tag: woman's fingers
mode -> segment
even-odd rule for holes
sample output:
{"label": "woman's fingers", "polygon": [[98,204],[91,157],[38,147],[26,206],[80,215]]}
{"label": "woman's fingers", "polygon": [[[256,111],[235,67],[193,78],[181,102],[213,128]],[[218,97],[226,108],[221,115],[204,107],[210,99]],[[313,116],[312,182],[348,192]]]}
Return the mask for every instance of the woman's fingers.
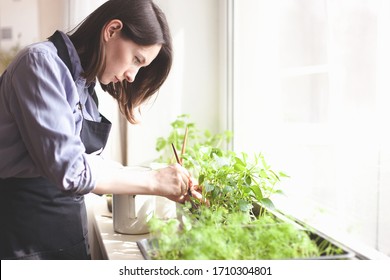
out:
{"label": "woman's fingers", "polygon": [[177,165],[177,167],[181,172],[182,183],[184,184],[184,188],[182,190],[182,194],[184,194],[188,193],[191,189],[193,185],[193,179],[187,169],[186,169],[180,165]]}
{"label": "woman's fingers", "polygon": [[210,205],[209,201],[205,198],[203,197],[202,193],[203,187],[198,185],[194,185],[191,189],[192,196],[200,201],[200,202],[206,204],[204,205],[210,206]]}
{"label": "woman's fingers", "polygon": [[165,171],[171,175],[167,176],[163,176],[161,179],[167,181],[161,182],[163,186],[165,183],[165,187],[168,187],[164,196],[174,201],[181,203],[194,199],[199,201],[209,206],[209,202],[202,196],[202,186],[200,186],[195,183],[196,181],[184,167],[178,164],[174,164],[169,166]]}

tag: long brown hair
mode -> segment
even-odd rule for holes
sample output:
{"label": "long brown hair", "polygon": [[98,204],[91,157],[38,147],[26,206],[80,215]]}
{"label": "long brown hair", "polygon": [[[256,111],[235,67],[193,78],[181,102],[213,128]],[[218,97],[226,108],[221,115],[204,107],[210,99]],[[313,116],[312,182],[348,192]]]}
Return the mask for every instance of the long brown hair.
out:
{"label": "long brown hair", "polygon": [[162,44],[160,52],[150,65],[141,68],[138,72],[135,80],[131,83],[125,80],[121,83],[111,83],[107,85],[101,84],[101,87],[117,100],[120,109],[130,123],[137,123],[134,112],[137,107],[150,98],[153,94],[157,92],[166,79],[170,71],[172,63],[172,45],[170,33],[167,21],[164,14],[159,7],[154,4],[152,0],[109,0],[99,7],[91,14],[73,31],[68,34],[78,53],[84,70],[83,74],[89,84],[95,80],[98,74],[104,70],[106,61],[104,61],[105,53],[102,42],[101,32],[106,23],[114,19],[122,20],[123,26],[121,34],[126,38],[131,40],[139,45],[146,46],[157,44]]}

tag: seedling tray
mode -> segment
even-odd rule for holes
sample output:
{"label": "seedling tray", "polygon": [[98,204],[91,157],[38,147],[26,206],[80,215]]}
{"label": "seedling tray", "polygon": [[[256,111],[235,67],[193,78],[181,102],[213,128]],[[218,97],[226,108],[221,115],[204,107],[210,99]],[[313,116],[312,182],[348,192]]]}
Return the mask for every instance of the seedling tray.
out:
{"label": "seedling tray", "polygon": [[[325,245],[332,246],[333,249],[337,249],[330,253],[324,253],[323,255],[315,256],[308,258],[302,258],[308,260],[345,260],[356,259],[356,254],[352,250],[322,233],[313,229],[308,232],[310,239],[314,241],[319,246]],[[158,251],[158,248],[156,248],[156,243],[151,239],[142,239],[137,242],[137,244],[144,258],[144,259],[148,260],[152,259],[151,253]],[[302,229],[307,231],[302,224],[302,223],[289,217],[288,218],[279,213],[275,213],[278,218],[289,221],[298,227]]]}

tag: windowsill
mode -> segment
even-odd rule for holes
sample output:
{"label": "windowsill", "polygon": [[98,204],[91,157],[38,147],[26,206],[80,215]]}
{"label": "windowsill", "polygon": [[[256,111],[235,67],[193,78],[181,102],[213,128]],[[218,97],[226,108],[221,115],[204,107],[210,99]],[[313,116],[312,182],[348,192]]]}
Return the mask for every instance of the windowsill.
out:
{"label": "windowsill", "polygon": [[96,240],[91,240],[92,247],[91,249],[92,259],[117,260],[143,260],[144,258],[136,243],[137,241],[148,237],[148,234],[136,235],[132,235],[120,234],[114,231],[113,226],[112,213],[108,212],[106,200],[103,196],[102,199],[98,200],[93,206],[93,212],[91,216],[93,229],[94,233],[92,238]]}
{"label": "windowsill", "polygon": [[[297,220],[309,225],[322,234],[348,248],[355,253],[357,259],[368,260],[390,260],[390,257],[383,253],[369,246],[350,234],[345,233],[338,228],[336,220],[329,222],[329,218],[327,219],[319,215],[315,215],[311,219],[307,217],[316,212],[314,207],[310,203],[309,201],[304,200],[300,201],[300,205],[305,205],[305,209],[294,207],[297,200],[287,198],[282,196],[275,200],[277,203],[277,208],[283,213],[288,213]],[[292,200],[292,204],[288,202]],[[330,226],[335,225],[337,226]]]}
{"label": "windowsill", "polygon": [[[104,197],[100,197],[93,205],[93,210],[90,216],[91,222],[92,222],[93,234],[91,242],[91,249],[92,259],[117,260],[144,260],[144,258],[136,242],[142,239],[148,238],[149,234],[135,235],[120,234],[114,231],[113,226],[112,213],[108,212],[106,199]],[[352,249],[355,253],[358,259],[383,260],[390,260],[390,257],[372,248],[345,236],[336,235],[330,234],[323,230],[319,229],[319,230],[345,246]]]}

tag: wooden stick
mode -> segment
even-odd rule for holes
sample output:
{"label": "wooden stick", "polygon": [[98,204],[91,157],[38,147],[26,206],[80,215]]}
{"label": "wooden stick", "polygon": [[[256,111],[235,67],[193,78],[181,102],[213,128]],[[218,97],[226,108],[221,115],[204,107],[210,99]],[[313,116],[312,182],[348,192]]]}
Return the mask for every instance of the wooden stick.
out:
{"label": "wooden stick", "polygon": [[175,147],[173,143],[171,143],[174,153],[174,154],[176,158],[177,163],[181,165],[181,162],[179,158]]}
{"label": "wooden stick", "polygon": [[[173,151],[175,155],[176,160],[178,164],[182,165],[182,163],[178,156],[177,151],[173,143],[171,143]],[[193,208],[196,209],[198,208],[198,204],[197,206],[191,198],[190,201],[190,202]],[[187,192],[190,197],[192,197],[192,192],[190,188],[188,188]],[[191,185],[191,178],[189,178],[189,181]],[[183,151],[184,150],[186,150],[182,148],[182,153]],[[187,136],[187,128],[186,130],[186,134]],[[186,142],[186,137],[186,135],[184,141],[185,140]],[[183,146],[185,146],[184,144],[183,142]]]}
{"label": "wooden stick", "polygon": [[185,152],[187,142],[188,132],[188,125],[186,128],[184,137],[181,151],[181,157]]}

